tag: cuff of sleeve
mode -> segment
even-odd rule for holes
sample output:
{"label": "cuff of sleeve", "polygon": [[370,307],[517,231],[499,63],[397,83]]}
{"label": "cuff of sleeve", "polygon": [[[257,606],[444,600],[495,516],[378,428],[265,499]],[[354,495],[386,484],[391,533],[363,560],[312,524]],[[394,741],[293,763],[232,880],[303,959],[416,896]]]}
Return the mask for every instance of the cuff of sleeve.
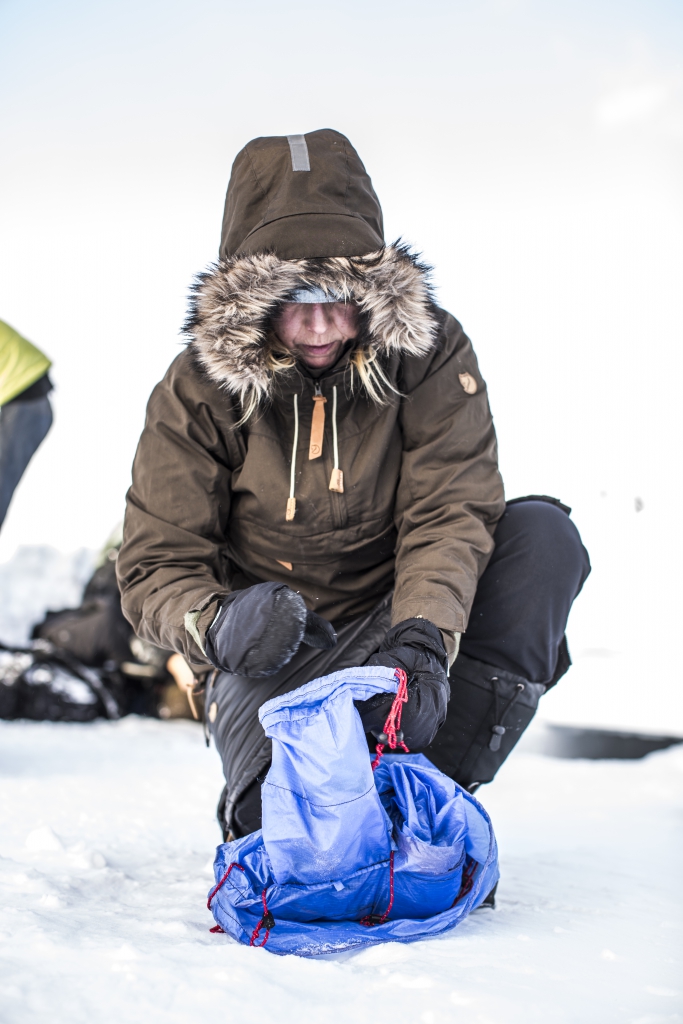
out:
{"label": "cuff of sleeve", "polygon": [[415,599],[394,601],[392,608],[392,626],[409,618],[424,618],[429,620],[444,632],[453,632],[464,633],[466,626],[465,614],[452,598],[448,601],[440,601],[432,599],[421,600]]}
{"label": "cuff of sleeve", "polygon": [[197,607],[186,612],[184,618],[184,626],[188,635],[199,649],[204,658],[206,658],[205,641],[205,636],[219,609],[226,595],[220,595],[212,594]]}
{"label": "cuff of sleeve", "polygon": [[439,627],[442,636],[448,659],[448,665],[450,671],[458,655],[461,637],[462,633],[451,630],[446,630]]}

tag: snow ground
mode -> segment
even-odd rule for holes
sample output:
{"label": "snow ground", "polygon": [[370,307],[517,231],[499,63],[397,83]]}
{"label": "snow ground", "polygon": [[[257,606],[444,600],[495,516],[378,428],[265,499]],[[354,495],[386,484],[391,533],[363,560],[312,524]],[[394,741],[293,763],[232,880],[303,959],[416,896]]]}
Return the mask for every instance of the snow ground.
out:
{"label": "snow ground", "polygon": [[[219,761],[193,723],[130,719],[84,726],[0,721],[0,1021],[4,1024],[159,1022],[190,1024],[217,1013],[235,1022],[373,1021],[379,1017],[421,1024],[532,1024],[536,1022],[656,1024],[683,1020],[681,973],[681,809],[683,805],[683,746],[633,762],[560,761],[530,753],[541,719],[493,783],[479,794],[493,819],[500,845],[503,876],[497,910],[478,912],[451,935],[408,946],[393,944],[315,961],[276,957],[208,933],[212,920],[205,907],[214,847],[220,840],[213,809],[222,784]],[[0,639],[19,645],[47,609],[77,604],[92,567],[93,553],[61,554],[49,548],[24,548],[0,568]],[[595,724],[594,680],[589,678],[571,708],[549,707],[545,719]],[[572,687],[580,691],[581,659],[572,671]],[[651,727],[668,731],[660,715]]]}
{"label": "snow ground", "polygon": [[501,848],[502,879],[497,910],[480,910],[451,935],[407,946],[394,944],[318,960],[278,957],[208,933],[212,920],[205,908],[213,849],[220,839],[213,815],[222,780],[218,758],[194,723],[128,719],[85,726],[0,722],[0,1018],[3,1024],[145,1022],[193,1023],[219,1017],[233,1022],[374,1021],[380,1018],[422,1024],[526,1024],[554,1022],[657,1024],[682,1020],[680,839],[683,798],[683,748],[674,748],[634,762],[566,761],[516,751],[494,783],[480,792],[492,816]]}

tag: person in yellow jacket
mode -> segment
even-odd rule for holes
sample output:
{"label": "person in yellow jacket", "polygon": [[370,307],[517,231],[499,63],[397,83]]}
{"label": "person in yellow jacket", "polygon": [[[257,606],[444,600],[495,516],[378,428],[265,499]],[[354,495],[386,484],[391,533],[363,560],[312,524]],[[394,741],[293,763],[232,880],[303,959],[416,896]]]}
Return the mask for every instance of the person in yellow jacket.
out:
{"label": "person in yellow jacket", "polygon": [[49,431],[53,416],[48,394],[53,388],[48,373],[52,363],[41,351],[6,323],[0,320],[0,528],[4,520],[14,492],[33,455]]}

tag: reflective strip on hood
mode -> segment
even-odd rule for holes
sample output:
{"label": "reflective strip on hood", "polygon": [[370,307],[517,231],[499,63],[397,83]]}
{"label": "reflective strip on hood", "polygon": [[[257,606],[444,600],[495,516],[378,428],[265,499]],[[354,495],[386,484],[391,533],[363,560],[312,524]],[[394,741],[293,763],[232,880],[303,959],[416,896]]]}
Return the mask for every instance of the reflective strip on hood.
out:
{"label": "reflective strip on hood", "polygon": [[310,172],[310,165],[309,154],[306,140],[304,135],[288,135],[287,138],[289,145],[291,154],[292,168],[292,172]]}

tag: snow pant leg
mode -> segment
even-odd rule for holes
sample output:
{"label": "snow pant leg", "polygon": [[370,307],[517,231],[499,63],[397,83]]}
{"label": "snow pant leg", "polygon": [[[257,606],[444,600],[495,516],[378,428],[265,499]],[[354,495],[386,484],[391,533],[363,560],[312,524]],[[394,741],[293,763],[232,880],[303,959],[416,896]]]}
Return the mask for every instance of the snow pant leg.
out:
{"label": "snow pant leg", "polygon": [[591,570],[588,557],[574,524],[560,508],[538,500],[509,505],[496,531],[494,554],[479,584],[468,627],[450,676],[451,693],[446,722],[425,754],[443,771],[472,792],[481,783],[490,782],[532,719],[542,694],[566,672],[570,663],[564,633],[571,606]]}
{"label": "snow pant leg", "polygon": [[262,811],[261,788],[267,774],[266,768],[250,785],[236,802],[233,814],[233,831],[237,839],[256,831],[262,827]]}
{"label": "snow pant leg", "polygon": [[557,681],[554,676],[570,610],[590,571],[589,559],[577,529],[567,514],[554,505],[538,501],[508,505],[496,529],[495,548],[488,566],[479,582],[466,633],[462,637],[460,651],[469,657],[547,686]]}
{"label": "snow pant leg", "polygon": [[[261,696],[262,680],[251,680],[225,672],[218,672],[213,678],[206,695],[207,725],[221,759],[226,783],[218,804],[217,817],[225,838],[239,838],[260,827],[260,787],[271,761],[271,746],[258,722],[258,708],[270,695]],[[249,804],[258,803],[256,821],[252,822],[254,814],[246,813],[253,826],[245,830],[241,827],[244,814],[240,814],[240,821],[236,821],[236,809],[246,797]]]}
{"label": "snow pant leg", "polygon": [[52,423],[52,411],[49,399],[45,397],[23,401],[18,399],[0,408],[0,527],[4,521],[14,492],[33,455],[47,434]]}

